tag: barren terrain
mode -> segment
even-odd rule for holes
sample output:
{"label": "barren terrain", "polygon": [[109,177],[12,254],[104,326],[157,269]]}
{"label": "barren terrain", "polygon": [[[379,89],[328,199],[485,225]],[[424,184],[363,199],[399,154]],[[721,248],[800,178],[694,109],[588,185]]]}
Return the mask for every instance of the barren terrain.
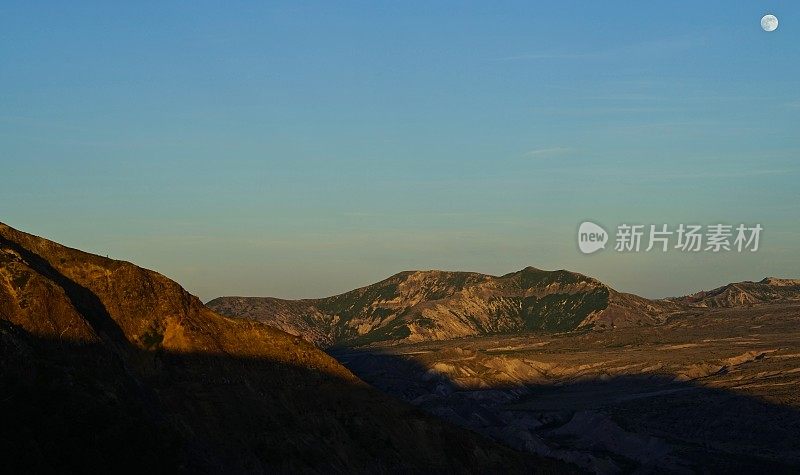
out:
{"label": "barren terrain", "polygon": [[795,471],[800,467],[800,302],[785,302],[736,308],[700,309],[673,316],[662,325],[548,335],[537,333],[469,338],[385,347],[332,350],[332,354],[364,380],[449,421],[490,436],[515,448],[562,458],[595,472],[611,472],[645,469],[677,471],[754,469],[761,467]]}

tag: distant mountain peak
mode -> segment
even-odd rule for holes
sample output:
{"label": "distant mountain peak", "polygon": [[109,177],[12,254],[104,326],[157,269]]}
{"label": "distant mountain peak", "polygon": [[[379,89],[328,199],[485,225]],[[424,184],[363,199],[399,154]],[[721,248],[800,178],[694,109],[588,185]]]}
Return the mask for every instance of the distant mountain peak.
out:
{"label": "distant mountain peak", "polygon": [[600,329],[660,323],[673,314],[697,307],[723,307],[755,305],[771,301],[800,299],[800,280],[769,277],[759,282],[740,282],[678,298],[654,300],[619,292],[598,280],[583,274],[562,269],[550,271],[528,266],[516,271],[499,276],[462,271],[416,270],[401,272],[379,282],[331,297],[296,301],[254,297],[235,298],[221,297],[207,304],[224,315],[262,320],[293,334],[300,335],[321,346],[411,342],[526,331],[561,332],[586,328]]}
{"label": "distant mountain peak", "polygon": [[758,283],[781,287],[792,286],[800,286],[800,279],[792,279],[772,277],[766,277]]}
{"label": "distant mountain peak", "polygon": [[711,290],[698,292],[686,296],[673,299],[673,301],[699,307],[726,307],[749,306],[778,301],[787,301],[800,300],[800,279],[788,279],[772,277],[767,277],[757,282],[749,281],[733,282]]}
{"label": "distant mountain peak", "polygon": [[548,272],[548,271],[532,266],[527,266],[517,272],[523,273],[534,272]]}
{"label": "distant mountain peak", "polygon": [[594,278],[565,270],[548,271],[529,266],[517,271],[500,276],[468,272],[434,270],[401,272],[374,284],[331,297],[295,302],[255,297],[243,300],[224,297],[208,302],[210,307],[225,315],[263,320],[293,334],[302,335],[321,346],[340,345],[360,345],[381,342],[410,342],[523,331],[567,331],[582,327],[611,327],[654,322],[658,315],[675,304],[667,302],[657,302],[617,292]]}

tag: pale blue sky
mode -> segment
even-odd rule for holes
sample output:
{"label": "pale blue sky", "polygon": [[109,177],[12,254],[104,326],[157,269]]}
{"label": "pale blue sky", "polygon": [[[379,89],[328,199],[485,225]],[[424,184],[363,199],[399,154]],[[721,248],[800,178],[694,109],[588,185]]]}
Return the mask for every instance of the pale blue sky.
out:
{"label": "pale blue sky", "polygon": [[[661,297],[767,275],[800,277],[800,6],[794,1],[527,2],[4,2],[0,7],[0,221],[90,251],[132,261],[170,276],[204,299],[226,294],[307,297],[328,295],[376,281],[400,270],[437,268],[502,274],[530,265],[548,269],[566,268],[596,276],[620,290]],[[762,223],[762,249],[756,254],[579,254],[575,242],[576,226],[586,218],[612,227],[620,223]],[[758,20],[768,11],[779,16],[780,28],[771,34],[761,31]]]}

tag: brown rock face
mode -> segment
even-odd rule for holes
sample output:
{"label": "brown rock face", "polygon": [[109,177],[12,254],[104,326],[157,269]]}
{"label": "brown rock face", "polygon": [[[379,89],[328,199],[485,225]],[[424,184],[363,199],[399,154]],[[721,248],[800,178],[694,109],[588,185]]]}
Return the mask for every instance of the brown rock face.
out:
{"label": "brown rock face", "polygon": [[758,282],[749,281],[733,283],[708,291],[703,291],[690,295],[674,299],[676,302],[694,307],[706,307],[713,308],[749,306],[772,302],[793,302],[800,301],[800,279],[783,279],[772,277],[768,277]]}
{"label": "brown rock face", "polygon": [[602,328],[614,326],[627,326],[659,322],[670,312],[679,309],[679,305],[665,301],[653,301],[632,295],[619,293],[598,281],[580,274],[566,271],[545,271],[529,267],[519,271],[498,277],[476,273],[432,271],[402,272],[378,283],[332,297],[314,300],[290,301],[271,298],[223,297],[210,301],[207,306],[225,315],[259,320],[278,326],[287,332],[302,336],[320,346],[343,345],[359,345],[383,342],[413,342],[450,339],[460,337],[537,330],[560,332],[583,328]]}
{"label": "brown rock face", "polygon": [[227,318],[214,313],[177,284],[156,272],[71,249],[0,224],[0,409],[4,418],[0,433],[4,467],[16,471],[103,472],[125,470],[256,473],[267,472],[350,472],[517,471],[554,469],[554,464],[500,447],[469,432],[438,423],[409,406],[395,402],[361,382],[339,363],[303,340],[255,321]]}

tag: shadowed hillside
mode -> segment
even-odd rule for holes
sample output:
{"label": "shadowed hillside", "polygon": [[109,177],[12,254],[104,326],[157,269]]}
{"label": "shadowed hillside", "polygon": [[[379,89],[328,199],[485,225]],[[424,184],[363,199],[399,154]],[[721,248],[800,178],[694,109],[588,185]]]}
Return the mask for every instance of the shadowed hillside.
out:
{"label": "shadowed hillside", "polygon": [[257,322],[224,318],[205,308],[199,300],[162,275],[128,264],[77,251],[0,225],[0,407],[4,420],[0,430],[4,467],[16,471],[107,472],[121,469],[195,473],[340,472],[544,471],[559,467],[553,463],[499,446],[472,433],[443,424],[367,386],[336,361],[303,340]]}

